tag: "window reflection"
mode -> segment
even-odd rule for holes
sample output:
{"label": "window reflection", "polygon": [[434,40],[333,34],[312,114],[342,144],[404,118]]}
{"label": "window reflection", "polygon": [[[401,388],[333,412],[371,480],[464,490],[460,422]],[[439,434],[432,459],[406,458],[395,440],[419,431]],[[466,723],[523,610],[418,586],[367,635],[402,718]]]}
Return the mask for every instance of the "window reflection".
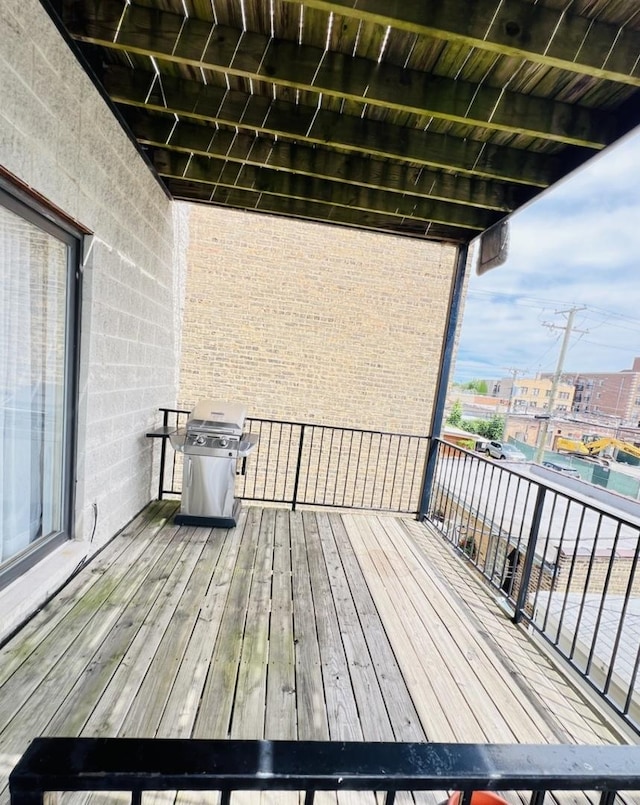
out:
{"label": "window reflection", "polygon": [[65,435],[64,431],[67,288],[69,246],[8,209],[0,207],[0,563],[4,563],[40,539],[63,529],[63,468]]}

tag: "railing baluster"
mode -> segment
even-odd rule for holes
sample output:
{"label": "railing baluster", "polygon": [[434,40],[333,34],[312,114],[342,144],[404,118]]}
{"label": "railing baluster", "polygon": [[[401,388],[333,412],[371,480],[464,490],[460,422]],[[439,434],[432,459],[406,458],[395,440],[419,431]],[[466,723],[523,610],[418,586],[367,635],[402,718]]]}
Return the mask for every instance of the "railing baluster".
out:
{"label": "railing baluster", "polygon": [[608,694],[612,680],[615,665],[623,631],[628,607],[634,584],[637,567],[640,556],[640,538],[638,538],[636,544],[634,555],[624,596],[624,601],[618,622],[618,626],[610,660],[608,673],[603,690],[604,695]]}
{"label": "railing baluster", "polygon": [[394,500],[395,494],[396,480],[400,458],[401,440],[401,436],[396,436],[397,443],[397,447],[395,460],[394,465],[389,502],[390,503],[389,508],[394,511]]}
{"label": "railing baluster", "polygon": [[600,630],[600,626],[604,609],[612,573],[613,567],[616,557],[621,528],[621,523],[618,522],[609,560],[607,571],[602,592],[602,596],[599,609],[594,628],[594,637],[589,654],[585,671],[587,675],[590,673],[595,650],[597,636]]}
{"label": "railing baluster", "polygon": [[[159,466],[159,482],[158,499],[163,500],[163,494],[166,453],[167,438],[162,438],[161,441],[160,468]],[[168,427],[168,410],[165,410],[163,414],[163,427]]]}
{"label": "railing baluster", "polygon": [[[547,527],[542,553],[543,561],[543,566],[539,575],[532,605],[532,610],[534,614],[537,609],[540,591],[542,587],[544,563],[549,563],[548,557],[549,553],[549,544],[551,533],[551,529],[550,525],[553,521],[558,503],[558,495],[554,495],[549,516],[549,524]],[[558,558],[556,549],[553,575],[549,585],[549,592],[547,606],[544,617],[545,623],[548,616],[549,608],[554,591],[555,581],[557,574],[557,566]],[[525,512],[528,505],[528,496],[525,505]]]}
{"label": "railing baluster", "polygon": [[298,453],[295,475],[293,493],[292,508],[295,512],[296,506],[302,459],[305,430],[305,426],[301,425],[300,431]]}
{"label": "railing baluster", "polygon": [[628,687],[628,691],[622,711],[624,715],[628,715],[636,686],[636,682],[640,668],[640,646],[637,647],[633,670],[631,676]]}
{"label": "railing baluster", "polygon": [[[593,542],[589,564],[585,581],[583,587],[583,591],[578,614],[575,624],[574,633],[569,655],[570,659],[573,659],[575,652],[579,634],[581,629],[583,616],[593,568],[596,555],[602,522],[602,514],[600,514]],[[593,642],[594,646],[597,636],[594,629]]]}
{"label": "railing baluster", "polygon": [[371,491],[371,498],[370,507],[374,508],[373,504],[378,475],[379,466],[380,462],[380,457],[382,449],[382,442],[383,434],[379,432],[378,437],[378,446],[376,460],[376,464]]}
{"label": "railing baluster", "polygon": [[529,584],[531,577],[540,525],[541,522],[546,490],[542,485],[538,489],[528,540],[520,586],[518,593],[513,621],[518,624],[523,616]]}
{"label": "railing baluster", "polygon": [[563,603],[557,627],[556,636],[556,645],[558,644],[564,623],[565,616],[574,574],[577,559],[579,543],[579,538],[582,532],[586,510],[583,506],[581,510],[580,520],[574,545],[574,548],[567,580]]}
{"label": "railing baluster", "polygon": [[[349,447],[347,453],[347,462],[345,470],[344,483],[342,493],[342,506],[344,506],[347,490],[349,483],[349,474],[351,458],[351,454],[353,439],[353,432],[350,432],[350,438]],[[340,451],[342,454],[344,431],[341,432],[340,447]],[[334,504],[336,500],[335,493],[334,493]]]}

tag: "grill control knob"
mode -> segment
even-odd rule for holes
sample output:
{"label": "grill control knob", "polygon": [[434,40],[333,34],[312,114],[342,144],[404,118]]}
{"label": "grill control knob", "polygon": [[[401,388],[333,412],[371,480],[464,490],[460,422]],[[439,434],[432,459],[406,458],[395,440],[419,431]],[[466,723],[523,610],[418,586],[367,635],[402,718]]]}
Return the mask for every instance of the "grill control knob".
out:
{"label": "grill control knob", "polygon": [[206,444],[206,437],[201,435],[196,438],[196,444],[198,445],[202,445]]}
{"label": "grill control knob", "polygon": [[221,448],[225,448],[228,446],[229,442],[228,438],[223,437],[219,439],[219,444]]}

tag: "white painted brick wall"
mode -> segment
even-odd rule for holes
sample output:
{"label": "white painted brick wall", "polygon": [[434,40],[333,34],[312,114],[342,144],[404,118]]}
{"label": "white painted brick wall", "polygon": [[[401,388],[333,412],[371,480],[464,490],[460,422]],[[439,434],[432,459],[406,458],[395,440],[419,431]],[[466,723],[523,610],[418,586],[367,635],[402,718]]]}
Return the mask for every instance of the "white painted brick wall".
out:
{"label": "white painted brick wall", "polygon": [[152,477],[151,442],[143,433],[157,422],[157,407],[175,403],[181,304],[175,295],[183,288],[183,279],[175,274],[185,270],[179,253],[186,243],[186,215],[181,205],[172,205],[59,34],[38,0],[1,0],[0,17],[0,164],[95,234],[85,245],[87,256],[84,273],[78,482],[77,487],[77,538],[86,541],[94,529],[94,502],[99,508],[92,548],[104,542],[125,524],[155,495],[155,481]]}

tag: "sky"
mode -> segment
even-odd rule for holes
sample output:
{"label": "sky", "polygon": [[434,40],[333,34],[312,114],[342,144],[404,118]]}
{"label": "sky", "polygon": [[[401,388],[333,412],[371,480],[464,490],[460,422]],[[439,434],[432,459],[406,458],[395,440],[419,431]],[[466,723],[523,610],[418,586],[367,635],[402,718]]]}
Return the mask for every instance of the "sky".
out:
{"label": "sky", "polygon": [[506,377],[515,370],[528,376],[556,370],[567,316],[560,313],[576,306],[586,308],[576,313],[563,371],[606,372],[631,368],[635,356],[640,356],[640,128],[511,217],[508,262],[478,277],[471,267],[454,378],[458,382]]}

